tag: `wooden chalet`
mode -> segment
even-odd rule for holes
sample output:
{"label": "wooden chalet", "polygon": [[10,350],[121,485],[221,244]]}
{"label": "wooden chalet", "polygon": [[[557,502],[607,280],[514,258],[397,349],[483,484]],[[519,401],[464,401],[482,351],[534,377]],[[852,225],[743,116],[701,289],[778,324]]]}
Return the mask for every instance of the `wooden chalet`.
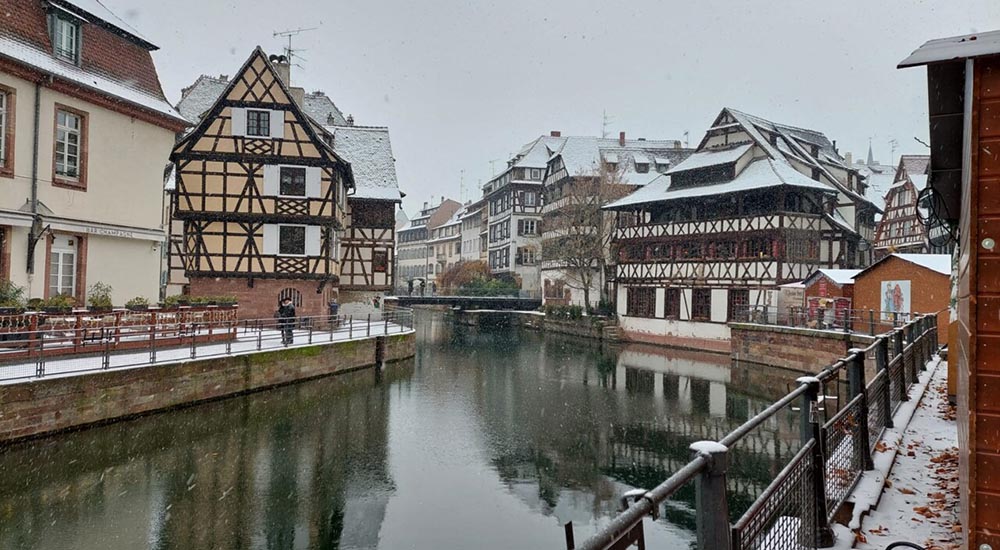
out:
{"label": "wooden chalet", "polygon": [[931,157],[929,178],[932,224],[928,234],[933,238],[957,240],[957,267],[954,272],[958,303],[951,308],[956,318],[949,341],[948,363],[956,365],[957,427],[958,434],[960,514],[966,541],[964,548],[1000,548],[1000,454],[1000,262],[1000,159],[1000,127],[997,123],[997,107],[1000,103],[1000,30],[932,40],[920,47],[900,64],[900,68],[926,66],[928,87]]}
{"label": "wooden chalet", "polygon": [[866,264],[878,207],[865,197],[865,182],[822,133],[775,123],[728,108],[721,111],[694,154],[632,194],[605,207],[620,215],[614,239],[617,306],[626,334],[634,339],[729,349],[727,322],[748,307],[776,307],[779,285],[802,280],[818,268],[851,268]]}
{"label": "wooden chalet", "polygon": [[895,180],[886,193],[884,213],[876,228],[875,245],[876,256],[880,258],[895,252],[908,253],[924,253],[929,251],[929,247],[926,229],[919,219],[917,210],[919,193],[926,187],[930,157],[925,155],[902,155],[896,172]]}
{"label": "wooden chalet", "polygon": [[403,196],[398,188],[388,129],[384,127],[347,126],[327,126],[326,130],[333,135],[334,150],[350,163],[356,186],[347,196],[347,221],[341,244],[340,301],[346,304],[370,302],[375,294],[392,290],[395,285],[395,270],[394,272],[396,211]]}
{"label": "wooden chalet", "polygon": [[183,223],[180,257],[191,295],[236,295],[244,317],[266,317],[274,314],[280,295],[291,296],[301,315],[325,314],[327,302],[337,298],[340,270],[337,234],[345,229],[346,192],[354,187],[351,166],[333,151],[333,135],[304,113],[286,82],[287,64],[283,75],[258,47],[190,132],[176,144],[170,159],[175,163],[175,190],[172,195],[172,216]]}

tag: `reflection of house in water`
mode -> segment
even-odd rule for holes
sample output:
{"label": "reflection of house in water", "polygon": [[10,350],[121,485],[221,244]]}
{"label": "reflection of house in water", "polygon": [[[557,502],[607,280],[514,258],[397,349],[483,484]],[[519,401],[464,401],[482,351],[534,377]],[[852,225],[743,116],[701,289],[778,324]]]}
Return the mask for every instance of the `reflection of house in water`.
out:
{"label": "reflection of house in water", "polygon": [[[586,364],[580,364],[580,341],[562,339],[548,335],[537,349],[522,345],[509,361],[537,365],[537,369],[492,369],[481,372],[482,380],[476,391],[477,405],[494,457],[494,466],[510,491],[533,509],[579,525],[616,513],[617,499],[627,487],[652,488],[690,460],[689,444],[696,440],[720,438],[773,401],[739,392],[730,385],[729,357],[650,347],[627,347],[618,353],[594,347]],[[796,416],[777,419],[751,434],[733,450],[735,456],[729,478],[734,510],[745,509],[795,453],[799,436]],[[672,505],[671,522],[693,527],[693,486],[685,488]]]}
{"label": "reflection of house in water", "polygon": [[[0,477],[0,492],[14,511],[0,522],[0,548],[102,547],[111,550],[138,548],[375,548],[389,498],[395,490],[388,468],[389,383],[373,385],[373,372],[367,371],[314,381],[267,392],[61,436],[58,446],[44,440],[0,455],[0,471],[21,471],[22,478]],[[386,382],[413,372],[401,364],[385,370]],[[100,537],[91,545],[85,544],[90,536]]]}

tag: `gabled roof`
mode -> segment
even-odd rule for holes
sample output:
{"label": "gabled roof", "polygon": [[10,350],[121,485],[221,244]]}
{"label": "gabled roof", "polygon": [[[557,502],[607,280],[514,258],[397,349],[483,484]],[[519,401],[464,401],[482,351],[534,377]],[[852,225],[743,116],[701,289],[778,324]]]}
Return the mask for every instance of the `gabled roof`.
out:
{"label": "gabled roof", "polygon": [[671,186],[671,175],[661,175],[644,187],[625,197],[606,205],[604,209],[626,209],[643,204],[726,194],[779,187],[785,185],[831,193],[835,190],[830,186],[806,177],[782,161],[765,158],[759,158],[749,163],[733,180],[719,183],[678,187]]}
{"label": "gabled roof", "polygon": [[985,32],[931,40],[921,46],[899,64],[896,68],[903,68],[988,55],[1000,54],[1000,31]]}
{"label": "gabled roof", "polygon": [[889,254],[854,276],[855,281],[860,276],[876,267],[891,258],[896,258],[944,275],[951,275],[952,271],[952,257],[947,254],[903,254],[896,253]]}
{"label": "gabled roof", "polygon": [[853,278],[862,271],[858,269],[824,269],[818,269],[811,273],[803,282],[806,286],[810,285],[821,276],[824,276],[839,286],[850,284],[854,284]]}
{"label": "gabled roof", "polygon": [[735,162],[754,146],[750,142],[733,147],[724,149],[706,149],[695,153],[666,172],[668,174],[674,174],[686,171],[710,166],[721,165]]}
{"label": "gabled roof", "polygon": [[227,76],[214,77],[202,74],[191,86],[182,89],[181,98],[176,107],[182,116],[193,123],[197,123],[203,114],[209,110],[228,87],[229,81]]}
{"label": "gabled roof", "polygon": [[333,149],[344,159],[350,163],[354,174],[355,190],[349,198],[395,201],[401,201],[388,129],[383,127],[345,126],[327,126],[324,128],[334,136]]}

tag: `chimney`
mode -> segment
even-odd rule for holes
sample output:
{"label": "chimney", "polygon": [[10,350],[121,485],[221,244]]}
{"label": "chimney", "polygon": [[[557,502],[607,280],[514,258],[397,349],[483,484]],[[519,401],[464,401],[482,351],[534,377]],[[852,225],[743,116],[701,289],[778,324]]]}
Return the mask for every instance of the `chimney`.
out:
{"label": "chimney", "polygon": [[422,210],[427,210],[428,208],[428,203],[426,200],[423,204],[423,206]]}
{"label": "chimney", "polygon": [[845,152],[845,159],[846,163],[849,167],[854,165],[853,164],[853,156],[851,152],[847,152],[846,154]]}
{"label": "chimney", "polygon": [[347,125],[350,126],[354,126],[355,122],[353,116],[354,115],[349,114],[346,119]]}
{"label": "chimney", "polygon": [[619,145],[622,147],[626,146],[625,145],[625,135],[626,135],[624,131],[621,131],[619,137]]}
{"label": "chimney", "polygon": [[553,137],[561,137],[561,131],[554,130],[550,132],[550,136]]}
{"label": "chimney", "polygon": [[305,90],[302,88],[292,87],[290,77],[290,61],[285,55],[273,55],[268,58],[274,67],[277,74],[280,79],[288,89],[292,100],[300,106],[304,105]]}

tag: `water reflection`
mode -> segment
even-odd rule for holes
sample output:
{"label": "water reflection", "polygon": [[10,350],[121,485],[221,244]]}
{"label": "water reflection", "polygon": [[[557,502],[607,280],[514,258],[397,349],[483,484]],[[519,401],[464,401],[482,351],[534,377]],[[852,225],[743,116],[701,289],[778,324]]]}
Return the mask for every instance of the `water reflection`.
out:
{"label": "water reflection", "polygon": [[[580,537],[607,523],[617,512],[619,494],[632,487],[652,487],[689,460],[690,441],[719,438],[772,401],[734,381],[728,358],[652,347],[603,348],[586,341],[506,328],[481,329],[456,325],[446,315],[423,312],[418,317],[418,351],[412,363],[392,365],[380,380],[366,371],[79,432],[0,451],[0,548],[342,548],[563,548],[561,524],[573,520]],[[743,511],[793,453],[798,428],[794,418],[779,417],[735,449],[730,482],[734,515]],[[688,487],[667,505],[663,516],[646,536],[651,546],[688,547],[694,538],[693,487]]]}

